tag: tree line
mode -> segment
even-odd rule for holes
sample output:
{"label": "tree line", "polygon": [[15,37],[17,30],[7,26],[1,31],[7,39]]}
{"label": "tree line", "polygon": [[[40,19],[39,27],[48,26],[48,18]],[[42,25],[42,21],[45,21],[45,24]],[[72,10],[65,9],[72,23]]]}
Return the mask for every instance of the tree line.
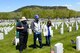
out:
{"label": "tree line", "polygon": [[70,10],[66,8],[55,8],[57,9],[49,8],[45,9],[43,8],[35,7],[33,8],[23,8],[23,9],[16,12],[15,11],[13,12],[0,12],[0,19],[11,19],[22,18],[20,17],[25,16],[27,18],[34,18],[34,17],[37,13],[40,17],[41,18],[48,18],[49,17],[54,19],[55,18],[68,18],[75,17],[73,18],[80,17],[80,12],[74,11],[75,10]]}

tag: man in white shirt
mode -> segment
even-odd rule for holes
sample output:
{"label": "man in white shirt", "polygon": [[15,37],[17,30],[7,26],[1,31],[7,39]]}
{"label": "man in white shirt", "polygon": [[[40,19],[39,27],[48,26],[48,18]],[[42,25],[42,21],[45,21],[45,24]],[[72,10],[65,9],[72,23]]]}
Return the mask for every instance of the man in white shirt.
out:
{"label": "man in white shirt", "polygon": [[36,48],[36,41],[37,37],[40,45],[40,48],[42,48],[42,43],[41,32],[42,28],[41,30],[41,25],[39,20],[39,16],[37,15],[35,15],[35,19],[32,23],[31,26],[34,36],[34,48]]}

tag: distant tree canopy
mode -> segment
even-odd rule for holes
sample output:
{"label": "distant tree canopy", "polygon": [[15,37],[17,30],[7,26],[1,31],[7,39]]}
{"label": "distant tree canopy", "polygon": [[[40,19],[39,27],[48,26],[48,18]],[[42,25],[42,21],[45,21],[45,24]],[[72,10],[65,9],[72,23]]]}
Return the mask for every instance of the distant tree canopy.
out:
{"label": "distant tree canopy", "polygon": [[40,15],[40,18],[49,18],[47,17],[54,18],[69,18],[73,17],[77,18],[75,17],[80,17],[80,12],[79,12],[72,10],[67,9],[67,7],[60,7],[62,6],[56,7],[57,6],[53,7],[49,7],[45,6],[47,7],[43,6],[26,6],[28,7],[24,7],[14,11],[15,12],[0,12],[0,19],[12,19],[16,18],[14,19],[18,18],[22,18],[20,17],[25,16],[27,18],[35,18],[33,17],[37,14]]}
{"label": "distant tree canopy", "polygon": [[41,9],[37,7],[33,9],[32,8],[24,9],[21,11],[23,16],[27,17],[28,18],[33,18],[35,16],[33,15],[39,14],[41,18],[47,18],[48,17],[55,18],[59,17],[60,18],[67,18],[80,16],[80,12],[77,12],[73,10],[63,9],[48,9],[44,10],[46,9]]}

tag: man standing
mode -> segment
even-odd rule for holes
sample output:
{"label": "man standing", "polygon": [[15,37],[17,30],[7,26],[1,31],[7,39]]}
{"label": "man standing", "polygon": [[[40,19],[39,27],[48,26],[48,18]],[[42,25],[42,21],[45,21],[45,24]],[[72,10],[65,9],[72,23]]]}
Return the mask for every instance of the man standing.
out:
{"label": "man standing", "polygon": [[31,26],[34,36],[34,48],[36,48],[36,41],[37,37],[40,45],[40,48],[42,48],[42,44],[41,31],[42,31],[41,26],[39,19],[39,16],[37,15],[35,15],[35,19],[32,23]]}
{"label": "man standing", "polygon": [[24,49],[28,46],[26,46],[28,38],[28,25],[26,21],[26,18],[24,17],[23,16],[21,20],[20,18],[21,23],[17,25],[16,29],[17,28],[18,31],[19,29],[19,41],[20,45],[19,49],[20,53],[22,53],[23,49]]}

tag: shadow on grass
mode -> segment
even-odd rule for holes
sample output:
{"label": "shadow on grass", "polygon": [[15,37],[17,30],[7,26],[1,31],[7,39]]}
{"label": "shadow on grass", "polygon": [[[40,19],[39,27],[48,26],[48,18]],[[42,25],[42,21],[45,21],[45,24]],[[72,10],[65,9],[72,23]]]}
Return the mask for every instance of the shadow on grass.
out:
{"label": "shadow on grass", "polygon": [[[34,45],[35,44],[32,44],[28,46],[31,48],[35,48]],[[36,48],[40,48],[40,46],[38,45],[36,45]],[[42,46],[48,46],[46,44],[42,44]]]}
{"label": "shadow on grass", "polygon": [[34,47],[34,44],[29,45],[30,48],[36,48],[40,46],[36,45],[36,47]]}
{"label": "shadow on grass", "polygon": [[75,41],[71,39],[72,48],[76,49],[76,42]]}
{"label": "shadow on grass", "polygon": [[72,46],[72,48],[76,49],[76,46]]}

